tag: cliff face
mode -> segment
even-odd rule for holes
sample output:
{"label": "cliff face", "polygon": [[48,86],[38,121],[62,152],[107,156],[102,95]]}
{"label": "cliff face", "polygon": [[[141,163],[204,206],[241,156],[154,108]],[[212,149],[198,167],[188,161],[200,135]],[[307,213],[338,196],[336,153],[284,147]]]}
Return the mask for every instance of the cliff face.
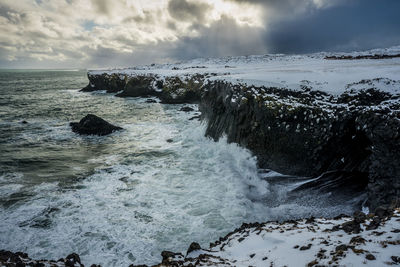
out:
{"label": "cliff face", "polygon": [[399,106],[392,95],[372,89],[359,92],[353,95],[343,94],[337,97],[318,91],[311,91],[306,88],[302,91],[293,91],[275,88],[236,86],[223,82],[215,82],[207,86],[201,99],[200,106],[203,116],[208,121],[206,134],[216,140],[225,133],[230,142],[236,142],[254,152],[258,157],[260,166],[293,175],[320,177],[318,180],[301,187],[351,187],[358,192],[368,186],[369,206],[374,207],[381,204],[389,204],[400,196],[400,168],[398,164],[400,159],[399,120]]}
{"label": "cliff face", "polygon": [[[364,61],[341,63],[337,60],[324,60],[325,55],[312,55],[307,57],[303,56],[286,57],[276,56],[231,58],[218,61],[204,61],[205,66],[198,66],[198,62],[187,64],[164,65],[140,69],[134,69],[89,73],[89,85],[82,91],[104,90],[115,93],[120,97],[155,96],[159,97],[163,103],[177,103],[198,102],[202,115],[207,124],[206,135],[217,141],[223,134],[227,136],[229,142],[234,142],[251,150],[257,156],[260,168],[268,168],[286,174],[319,178],[302,186],[296,190],[313,189],[328,192],[368,193],[368,203],[371,208],[399,201],[400,193],[400,79],[399,74],[400,60],[394,61],[374,60],[374,63]],[[373,71],[365,71],[366,66],[371,67]],[[375,78],[377,74],[389,78]]]}

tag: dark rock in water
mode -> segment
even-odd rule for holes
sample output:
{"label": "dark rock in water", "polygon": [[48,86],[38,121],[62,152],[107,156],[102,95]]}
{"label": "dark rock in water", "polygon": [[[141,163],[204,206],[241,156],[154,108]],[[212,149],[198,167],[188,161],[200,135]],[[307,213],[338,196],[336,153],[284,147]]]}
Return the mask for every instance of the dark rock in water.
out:
{"label": "dark rock in water", "polygon": [[25,120],[21,121],[22,124],[27,124],[29,123]]}
{"label": "dark rock in water", "polygon": [[172,143],[173,141],[173,139],[168,139],[166,140],[168,143]]}
{"label": "dark rock in water", "polygon": [[168,251],[162,251],[161,255],[162,257],[162,262],[165,263],[169,263],[171,259],[175,258],[177,256],[184,256],[180,253],[176,253]]}
{"label": "dark rock in water", "polygon": [[189,119],[189,120],[193,120],[197,119],[200,120],[201,118],[201,117],[199,114],[198,116],[194,116],[190,118]]}
{"label": "dark rock in water", "polygon": [[109,123],[103,119],[97,116],[92,114],[89,114],[82,118],[79,123],[75,122],[71,122],[70,125],[72,127],[72,131],[81,135],[97,135],[102,136],[110,134],[115,131],[122,130],[122,128],[117,126],[115,126]]}
{"label": "dark rock in water", "polygon": [[194,111],[194,109],[190,107],[186,106],[184,107],[183,107],[178,111],[189,112]]}
{"label": "dark rock in water", "polygon": [[65,262],[65,266],[72,267],[76,266],[76,264],[80,264],[78,265],[82,266],[81,263],[79,255],[75,253],[73,253],[69,255],[66,258]]}
{"label": "dark rock in water", "polygon": [[149,103],[157,103],[157,101],[153,99],[148,99],[144,102]]}
{"label": "dark rock in water", "polygon": [[192,242],[189,247],[187,251],[187,254],[191,253],[192,251],[201,250],[201,246],[197,243],[196,242]]}
{"label": "dark rock in water", "polygon": [[29,258],[28,254],[20,252],[13,253],[9,251],[0,250],[0,266],[20,267],[31,266],[37,267],[54,266],[59,266],[74,267],[78,266],[82,267],[84,266],[80,261],[79,255],[73,253],[67,256],[65,260],[63,258],[57,261],[49,260],[36,260]]}

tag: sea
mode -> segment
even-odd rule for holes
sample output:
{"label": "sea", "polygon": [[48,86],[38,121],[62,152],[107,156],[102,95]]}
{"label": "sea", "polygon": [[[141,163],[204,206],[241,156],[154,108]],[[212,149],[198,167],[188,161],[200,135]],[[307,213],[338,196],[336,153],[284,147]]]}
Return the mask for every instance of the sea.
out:
{"label": "sea", "polygon": [[[331,203],[320,201],[324,196],[310,195],[301,199],[289,198],[287,192],[303,181],[268,170],[260,170],[257,166],[257,159],[247,150],[222,138],[217,142],[205,136],[206,123],[192,117],[200,115],[196,104],[177,105],[154,103],[147,103],[146,98],[120,98],[102,91],[87,93],[78,91],[88,84],[87,70],[0,70],[0,249],[25,252],[35,259],[58,259],[74,252],[79,254],[84,265],[99,264],[103,266],[127,266],[131,264],[154,264],[161,261],[160,253],[164,250],[185,252],[191,242],[197,242],[203,247],[232,231],[243,223],[248,222],[289,219],[310,216],[332,216],[342,213],[351,213],[353,209],[348,203]],[[94,114],[125,129],[107,136],[81,136],[72,132],[69,123],[79,120],[87,114]],[[179,111],[184,106],[193,107],[193,112]]]}

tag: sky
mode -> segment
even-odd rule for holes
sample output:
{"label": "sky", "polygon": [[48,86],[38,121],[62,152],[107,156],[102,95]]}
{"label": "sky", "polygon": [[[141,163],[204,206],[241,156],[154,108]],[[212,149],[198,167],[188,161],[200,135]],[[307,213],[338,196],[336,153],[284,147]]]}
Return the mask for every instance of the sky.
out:
{"label": "sky", "polygon": [[201,57],[212,57],[276,53],[307,53],[323,51],[355,51],[400,45],[400,0],[0,0],[0,68],[82,68],[125,67],[145,64],[171,62]]}

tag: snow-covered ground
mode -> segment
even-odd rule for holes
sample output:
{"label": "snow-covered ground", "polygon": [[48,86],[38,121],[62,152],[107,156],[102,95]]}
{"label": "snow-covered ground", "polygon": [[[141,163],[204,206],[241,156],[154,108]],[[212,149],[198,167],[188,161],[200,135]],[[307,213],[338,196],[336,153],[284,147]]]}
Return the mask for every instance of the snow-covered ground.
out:
{"label": "snow-covered ground", "polygon": [[[326,60],[325,56],[344,55],[391,55],[400,54],[400,45],[392,48],[349,53],[319,53],[303,55],[272,55],[250,56],[231,57],[199,59],[171,64],[154,64],[147,66],[122,69],[88,71],[90,75],[106,73],[110,74],[116,73],[121,75],[122,80],[124,76],[155,75],[160,79],[173,76],[185,77],[195,74],[204,74],[208,80],[224,80],[235,84],[240,83],[249,85],[284,88],[296,90],[306,87],[327,92],[334,95],[338,95],[349,89],[347,85],[357,83],[363,80],[370,80],[378,78],[384,78],[396,81],[400,81],[400,58],[383,59],[339,60]],[[388,89],[384,83],[376,83],[376,89]],[[395,88],[391,85],[390,89]]]}
{"label": "snow-covered ground", "polygon": [[[202,249],[191,251],[185,256],[177,254],[163,262],[179,266],[186,266],[191,263],[197,266],[348,266],[369,266],[373,267],[380,266],[387,266],[400,264],[400,209],[396,209],[393,216],[378,219],[378,216],[369,215],[367,219],[359,224],[354,223],[353,218],[347,217],[332,219],[306,219],[281,223],[273,222],[245,226],[229,235],[206,250]],[[380,226],[375,225],[380,220]],[[359,225],[359,233],[357,230]]]}

